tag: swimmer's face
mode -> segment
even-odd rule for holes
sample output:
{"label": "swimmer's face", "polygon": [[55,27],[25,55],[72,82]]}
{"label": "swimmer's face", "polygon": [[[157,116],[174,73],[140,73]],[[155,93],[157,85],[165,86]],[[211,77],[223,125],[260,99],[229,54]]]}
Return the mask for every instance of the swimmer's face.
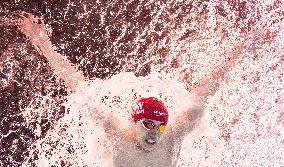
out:
{"label": "swimmer's face", "polygon": [[136,129],[136,134],[138,142],[139,145],[145,150],[150,151],[154,149],[156,145],[158,145],[160,141],[162,134],[161,130],[160,129],[160,125],[164,126],[162,122],[157,121],[149,119],[145,119],[143,118],[140,120],[136,121],[135,125]]}

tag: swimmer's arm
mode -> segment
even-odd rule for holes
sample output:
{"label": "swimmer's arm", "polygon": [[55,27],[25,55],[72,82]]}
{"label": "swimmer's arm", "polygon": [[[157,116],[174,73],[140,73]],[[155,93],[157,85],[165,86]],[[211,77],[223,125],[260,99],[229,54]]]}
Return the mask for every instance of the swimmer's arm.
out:
{"label": "swimmer's arm", "polygon": [[194,86],[190,89],[192,90],[191,93],[200,98],[200,102],[202,106],[203,105],[205,104],[207,99],[209,96],[213,96],[217,91],[223,81],[224,81],[226,73],[235,65],[236,60],[242,56],[244,55],[241,52],[243,48],[244,50],[244,46],[243,44],[239,46],[236,46],[234,50],[230,53],[229,52],[230,57],[222,63],[222,64],[215,68],[207,75],[206,75],[199,81],[197,85]]}
{"label": "swimmer's arm", "polygon": [[239,46],[235,47],[235,50],[230,53],[231,57],[226,61],[218,67],[213,70],[212,72],[205,76],[200,80],[198,85],[192,88],[191,89],[191,93],[198,99],[196,103],[196,104],[199,104],[190,108],[186,111],[180,112],[179,113],[175,120],[177,126],[175,126],[173,131],[175,136],[184,136],[181,134],[186,134],[185,132],[191,131],[194,127],[198,119],[202,117],[205,105],[206,105],[207,97],[212,96],[216,93],[218,89],[225,77],[225,75],[230,68],[233,67],[237,59],[241,56],[243,56],[241,52],[241,50],[244,48],[243,45]]}
{"label": "swimmer's arm", "polygon": [[54,69],[54,73],[62,79],[63,79],[67,88],[67,91],[70,93],[75,91],[76,89],[77,86],[78,88],[79,81],[84,81],[85,78],[84,77],[82,73],[81,73],[77,70],[76,69],[75,65],[70,62],[66,57],[61,55],[57,52],[55,50],[57,49],[52,45],[51,41],[47,40],[44,44],[40,45],[37,45],[42,53],[47,59],[49,63],[50,67]]}
{"label": "swimmer's arm", "polygon": [[186,110],[181,112],[176,116],[175,123],[171,128],[172,132],[170,134],[175,138],[181,138],[193,130],[195,126],[203,115],[203,109],[198,107],[194,108],[190,108]]}
{"label": "swimmer's arm", "polygon": [[116,116],[115,116],[112,114],[110,114],[108,118],[107,118],[104,126],[105,128],[105,130],[108,135],[108,136],[117,138],[118,136],[130,139],[134,139],[133,132],[128,126],[128,128],[123,126]]}
{"label": "swimmer's arm", "polygon": [[54,50],[56,49],[49,40],[39,47],[42,53],[47,59],[51,68],[53,68],[56,75],[63,79],[67,88],[67,91],[70,93],[75,91],[79,83],[79,81],[84,81],[84,76],[77,70],[76,69],[75,65],[70,62],[66,57],[61,55],[57,52]]}
{"label": "swimmer's arm", "polygon": [[3,19],[6,24],[15,25],[22,31],[39,52],[45,56],[54,72],[58,77],[65,81],[65,84],[67,88],[68,93],[73,92],[78,85],[80,81],[84,80],[83,74],[79,72],[76,68],[66,57],[61,55],[56,51],[56,47],[52,43],[48,35],[51,33],[51,29],[48,29],[44,23],[42,18],[38,18],[30,14],[23,13],[14,18],[9,18]]}

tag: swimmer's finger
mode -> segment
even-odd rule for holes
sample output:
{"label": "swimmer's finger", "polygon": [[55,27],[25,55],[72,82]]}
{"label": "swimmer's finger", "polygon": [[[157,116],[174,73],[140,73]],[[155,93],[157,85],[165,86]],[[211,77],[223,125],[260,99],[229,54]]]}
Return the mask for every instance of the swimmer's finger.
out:
{"label": "swimmer's finger", "polygon": [[[45,41],[46,40],[50,37],[52,33],[52,29],[51,28],[48,24],[44,24],[44,19],[41,17],[35,16],[29,13],[23,12],[20,15],[20,19],[17,19],[17,26],[26,36],[26,37],[30,39],[34,42],[38,41],[39,42]],[[37,45],[39,43],[34,43],[34,45]]]}
{"label": "swimmer's finger", "polygon": [[46,27],[45,28],[43,22],[44,24],[44,22],[42,17],[38,17],[33,15],[29,13],[23,12],[14,12],[10,13],[0,17],[0,22],[1,22],[6,25],[11,26],[16,26],[20,29],[22,30],[25,29],[35,29],[35,28],[39,29],[39,27],[43,27],[42,29],[43,29],[47,30],[48,34],[50,34],[50,28]]}
{"label": "swimmer's finger", "polygon": [[25,19],[24,17],[23,22],[26,29],[28,27],[37,31],[33,33],[40,32],[41,34],[43,33],[49,36],[52,34],[52,30],[50,26],[49,25],[44,23],[44,19],[41,17],[35,16],[31,14],[25,13]]}

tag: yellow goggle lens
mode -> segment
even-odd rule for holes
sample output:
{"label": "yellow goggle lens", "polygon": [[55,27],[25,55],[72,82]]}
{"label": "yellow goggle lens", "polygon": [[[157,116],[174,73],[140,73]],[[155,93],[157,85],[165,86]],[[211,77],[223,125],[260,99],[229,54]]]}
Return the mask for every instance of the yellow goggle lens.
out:
{"label": "yellow goggle lens", "polygon": [[160,125],[159,129],[161,133],[165,131],[166,127],[165,125]]}

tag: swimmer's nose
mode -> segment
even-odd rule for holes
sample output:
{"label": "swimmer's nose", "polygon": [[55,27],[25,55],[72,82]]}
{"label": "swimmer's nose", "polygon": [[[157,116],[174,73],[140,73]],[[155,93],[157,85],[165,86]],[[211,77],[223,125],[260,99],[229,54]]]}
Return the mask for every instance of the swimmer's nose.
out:
{"label": "swimmer's nose", "polygon": [[156,142],[157,141],[151,138],[150,138],[145,140],[147,144],[154,145]]}

